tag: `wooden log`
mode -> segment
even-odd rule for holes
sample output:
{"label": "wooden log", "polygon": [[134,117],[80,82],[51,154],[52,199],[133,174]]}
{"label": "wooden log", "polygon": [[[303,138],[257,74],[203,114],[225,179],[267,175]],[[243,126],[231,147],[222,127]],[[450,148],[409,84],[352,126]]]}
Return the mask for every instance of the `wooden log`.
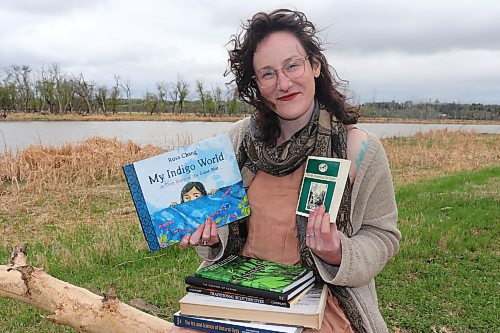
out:
{"label": "wooden log", "polygon": [[114,286],[111,286],[109,293],[103,296],[97,295],[87,290],[57,279],[40,269],[27,265],[26,249],[27,243],[22,247],[15,247],[10,262],[6,265],[0,265],[0,296],[18,300],[32,305],[51,313],[44,318],[55,323],[72,327],[82,332],[104,333],[139,332],[169,332],[173,325],[172,323],[144,312],[124,303],[117,298]]}

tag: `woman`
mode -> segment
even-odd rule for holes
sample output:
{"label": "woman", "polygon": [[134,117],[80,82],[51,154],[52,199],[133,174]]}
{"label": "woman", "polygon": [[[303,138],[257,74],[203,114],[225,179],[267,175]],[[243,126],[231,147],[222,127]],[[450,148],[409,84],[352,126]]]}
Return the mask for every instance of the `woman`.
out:
{"label": "woman", "polygon": [[[243,27],[243,32],[231,38],[232,48],[229,52],[229,64],[242,99],[257,109],[253,115],[234,124],[230,131],[250,203],[252,214],[246,223],[235,223],[219,228],[209,219],[191,235],[187,235],[180,243],[181,249],[193,244],[206,264],[227,255],[235,253],[288,264],[298,264],[311,267],[319,278],[328,284],[330,292],[321,332],[388,332],[378,307],[374,278],[398,250],[400,234],[396,224],[397,213],[390,171],[383,147],[375,136],[356,128],[358,115],[355,109],[347,105],[345,98],[337,89],[338,84],[331,73],[313,24],[301,12],[282,9],[267,13],[257,13]],[[296,216],[295,210],[306,158],[310,155],[345,158],[352,161],[349,176],[336,223],[332,223],[322,204],[307,218]]]}

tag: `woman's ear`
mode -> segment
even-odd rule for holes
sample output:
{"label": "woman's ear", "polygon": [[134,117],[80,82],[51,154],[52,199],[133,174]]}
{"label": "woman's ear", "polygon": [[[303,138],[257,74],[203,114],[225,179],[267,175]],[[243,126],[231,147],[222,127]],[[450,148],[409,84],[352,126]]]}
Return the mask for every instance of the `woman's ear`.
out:
{"label": "woman's ear", "polygon": [[321,72],[321,63],[319,61],[314,58],[312,58],[312,67],[313,73],[315,78],[318,78],[320,76]]}

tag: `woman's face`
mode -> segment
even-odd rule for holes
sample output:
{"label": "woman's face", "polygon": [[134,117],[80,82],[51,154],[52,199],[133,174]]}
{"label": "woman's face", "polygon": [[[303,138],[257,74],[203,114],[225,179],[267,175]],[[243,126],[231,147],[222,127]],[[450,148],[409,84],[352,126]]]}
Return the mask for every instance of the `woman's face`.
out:
{"label": "woman's face", "polygon": [[183,202],[188,202],[196,199],[203,196],[201,192],[194,187],[193,188],[184,194],[182,198],[183,200]]}
{"label": "woman's face", "polygon": [[310,58],[305,59],[305,64],[304,74],[297,78],[293,79],[288,78],[284,73],[283,69],[292,61],[298,59],[303,59],[308,55],[299,41],[292,33],[283,31],[272,33],[259,43],[254,54],[253,63],[254,71],[259,78],[259,73],[268,70],[277,70],[276,82],[268,87],[263,87],[258,83],[259,89],[263,97],[274,105],[273,109],[281,119],[290,121],[297,120],[308,121],[312,110],[314,106],[315,84],[315,78],[319,76],[320,72],[320,64],[313,61],[313,65],[311,67]]}

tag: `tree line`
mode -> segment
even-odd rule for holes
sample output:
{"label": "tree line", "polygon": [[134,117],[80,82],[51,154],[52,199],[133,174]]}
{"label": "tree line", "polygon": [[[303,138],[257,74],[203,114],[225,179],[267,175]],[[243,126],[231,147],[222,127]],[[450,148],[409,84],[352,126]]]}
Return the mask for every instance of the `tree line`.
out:
{"label": "tree line", "polygon": [[[10,112],[38,112],[50,114],[113,114],[119,112],[145,112],[153,114],[168,113],[176,114],[191,113],[207,116],[238,115],[251,113],[253,108],[239,100],[234,86],[226,85],[223,90],[220,86],[208,85],[198,79],[193,88],[179,74],[175,80],[157,82],[152,90],[148,91],[140,98],[133,98],[134,93],[131,81],[116,73],[113,78],[113,83],[110,87],[85,78],[83,74],[76,75],[64,72],[57,63],[35,70],[27,65],[12,65],[5,69],[5,74],[0,76],[0,114],[5,116]],[[364,118],[438,119],[500,120],[500,105],[474,103],[470,104],[442,103],[436,100],[432,102],[373,102],[360,104],[360,112]]]}
{"label": "tree line", "polygon": [[175,80],[157,82],[154,89],[145,93],[141,98],[133,98],[133,87],[130,79],[123,79],[119,74],[115,74],[112,86],[107,86],[85,78],[83,74],[75,75],[63,72],[59,64],[52,64],[35,71],[29,65],[11,65],[5,71],[4,77],[0,76],[0,110],[5,115],[10,112],[40,112],[50,114],[112,114],[124,111],[132,112],[167,113],[175,113],[180,114],[188,112],[212,116],[231,115],[247,112],[249,108],[237,101],[237,95],[234,87],[227,85],[225,89],[212,85],[208,87],[203,81],[197,80],[194,92],[197,96],[196,103],[188,100],[191,95],[190,85],[179,74]]}
{"label": "tree line", "polygon": [[492,104],[485,104],[477,103],[465,104],[450,102],[444,103],[437,100],[433,102],[420,102],[416,103],[411,101],[399,102],[394,101],[388,102],[375,102],[365,103],[360,106],[361,115],[366,118],[387,118],[410,119],[421,119],[425,120],[446,119],[475,120],[500,120],[500,105]]}

